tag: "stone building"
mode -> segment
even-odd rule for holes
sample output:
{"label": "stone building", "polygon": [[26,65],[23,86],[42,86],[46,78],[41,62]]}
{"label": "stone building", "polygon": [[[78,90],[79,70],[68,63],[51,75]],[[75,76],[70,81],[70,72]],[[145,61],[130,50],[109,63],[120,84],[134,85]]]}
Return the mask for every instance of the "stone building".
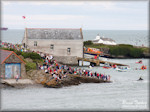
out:
{"label": "stone building", "polygon": [[22,41],[23,45],[27,48],[33,51],[37,51],[53,55],[56,60],[61,63],[66,64],[76,65],[78,64],[77,57],[83,57],[83,40],[82,29],[59,29],[41,28],[26,28],[24,37]]}
{"label": "stone building", "polygon": [[4,50],[0,49],[0,57],[1,55],[0,61],[1,65],[0,63],[0,72],[1,78],[8,79],[10,79],[15,78],[15,77],[18,73],[20,79],[21,78],[25,78],[26,74],[25,63],[16,53],[12,51]]}

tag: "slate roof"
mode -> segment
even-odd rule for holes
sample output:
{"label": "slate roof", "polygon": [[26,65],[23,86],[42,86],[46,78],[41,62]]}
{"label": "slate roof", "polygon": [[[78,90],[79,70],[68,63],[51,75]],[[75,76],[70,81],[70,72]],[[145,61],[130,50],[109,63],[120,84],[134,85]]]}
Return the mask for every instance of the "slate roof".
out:
{"label": "slate roof", "polygon": [[55,29],[41,28],[27,28],[27,38],[30,39],[51,39],[66,40],[79,40],[83,39],[82,33],[81,31],[83,30],[79,29],[57,29],[53,28]]}
{"label": "slate roof", "polygon": [[0,49],[0,63],[2,63],[7,57],[13,53],[13,51],[9,51]]}
{"label": "slate roof", "polygon": [[12,51],[4,50],[0,49],[0,62],[1,64],[4,63],[7,58],[13,53],[24,63],[25,63],[19,56]]}

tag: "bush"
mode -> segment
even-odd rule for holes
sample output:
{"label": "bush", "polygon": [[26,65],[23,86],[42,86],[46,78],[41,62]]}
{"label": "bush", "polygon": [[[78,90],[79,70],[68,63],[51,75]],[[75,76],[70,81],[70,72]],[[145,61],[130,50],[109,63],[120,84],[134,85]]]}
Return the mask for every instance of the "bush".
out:
{"label": "bush", "polygon": [[22,54],[21,55],[25,58],[37,59],[41,59],[41,56],[39,54],[32,52],[27,53],[29,52],[22,52]]}
{"label": "bush", "polygon": [[84,41],[84,45],[92,45],[94,43],[92,41],[88,40],[89,41]]}
{"label": "bush", "polygon": [[39,54],[35,53],[29,53],[30,58],[33,59],[41,59],[41,56]]}
{"label": "bush", "polygon": [[110,47],[110,54],[112,55],[119,56],[117,55],[129,56],[130,51],[131,47],[125,46],[112,46],[114,47]]}
{"label": "bush", "polygon": [[30,54],[25,52],[22,52],[21,55],[25,58],[30,58]]}
{"label": "bush", "polygon": [[137,48],[132,48],[130,52],[130,56],[136,58],[144,56],[143,55],[143,53],[141,49]]}
{"label": "bush", "polygon": [[139,56],[139,58],[143,56],[143,53],[142,49],[139,48],[135,48],[131,45],[132,46],[128,45],[122,45],[118,46],[110,47],[110,53],[111,55],[115,55],[116,56],[121,55],[134,58],[138,58]]}
{"label": "bush", "polygon": [[26,66],[26,71],[33,70],[37,69],[36,68],[36,63],[31,62],[27,62],[29,63],[26,63],[25,68]]}
{"label": "bush", "polygon": [[21,55],[22,53],[22,51],[17,51],[16,49],[15,53],[18,55]]}

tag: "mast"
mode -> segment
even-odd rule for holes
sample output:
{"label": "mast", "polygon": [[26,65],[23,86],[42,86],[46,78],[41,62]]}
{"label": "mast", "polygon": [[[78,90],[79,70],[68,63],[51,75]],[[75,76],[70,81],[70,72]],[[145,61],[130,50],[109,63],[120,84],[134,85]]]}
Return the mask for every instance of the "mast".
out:
{"label": "mast", "polygon": [[27,32],[27,28],[25,28],[25,32],[26,36],[25,39],[26,37],[26,48],[27,50],[28,43]]}

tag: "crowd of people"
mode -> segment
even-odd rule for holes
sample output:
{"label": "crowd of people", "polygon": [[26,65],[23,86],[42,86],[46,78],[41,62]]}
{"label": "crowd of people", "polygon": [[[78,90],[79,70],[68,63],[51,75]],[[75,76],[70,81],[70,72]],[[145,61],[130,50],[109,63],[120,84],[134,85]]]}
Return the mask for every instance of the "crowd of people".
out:
{"label": "crowd of people", "polygon": [[[57,80],[60,80],[67,77],[67,74],[70,74],[83,76],[96,78],[106,80],[110,80],[110,75],[107,75],[96,72],[93,72],[90,70],[83,69],[75,67],[72,67],[58,63],[54,59],[52,55],[46,54],[38,51],[35,53],[38,53],[44,61],[43,65],[41,65],[37,68],[40,69],[41,69],[45,71],[45,73],[49,74],[54,78]],[[24,46],[20,44],[15,44],[3,42],[1,42],[1,47],[6,48],[11,48],[19,51],[26,52],[23,50],[25,50]],[[31,51],[34,52],[36,51]]]}
{"label": "crowd of people", "polygon": [[8,49],[12,49],[23,52],[35,52],[41,56],[42,57],[44,57],[44,53],[37,51],[32,51],[28,49],[27,49],[21,44],[16,44],[4,42],[1,42],[0,47]]}
{"label": "crowd of people", "polygon": [[25,49],[23,45],[19,44],[14,44],[5,42],[1,42],[1,46],[2,48],[6,48],[10,49],[8,48],[14,49],[20,51],[22,51],[22,53]]}
{"label": "crowd of people", "polygon": [[46,55],[43,57],[45,61],[44,60],[44,64],[39,66],[39,69],[41,69],[45,71],[45,73],[49,74],[54,78],[57,80],[60,80],[67,77],[67,74],[77,75],[82,76],[96,78],[100,79],[107,80],[109,81],[110,79],[110,75],[107,75],[96,72],[93,72],[90,70],[83,69],[75,67],[72,67],[65,65],[57,63],[56,59],[55,61],[52,55]]}

